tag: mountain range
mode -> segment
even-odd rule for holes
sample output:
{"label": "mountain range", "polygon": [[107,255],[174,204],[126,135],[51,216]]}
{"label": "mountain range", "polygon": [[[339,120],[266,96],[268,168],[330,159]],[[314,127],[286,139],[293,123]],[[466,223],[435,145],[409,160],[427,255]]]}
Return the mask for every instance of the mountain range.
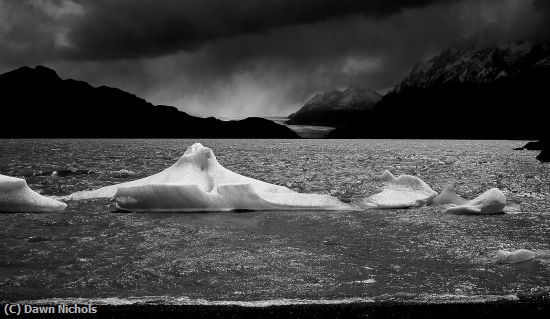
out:
{"label": "mountain range", "polygon": [[550,95],[550,44],[513,43],[505,46],[477,47],[473,45],[455,46],[428,60],[417,64],[410,73],[400,83],[369,110],[347,122],[329,133],[329,138],[428,138],[451,139],[540,139],[548,136],[545,112],[549,108]]}
{"label": "mountain range", "polygon": [[212,117],[206,118],[195,117],[180,111],[175,107],[163,105],[154,105],[134,95],[119,89],[104,86],[94,87],[85,82],[70,79],[62,80],[54,70],[41,66],[35,68],[23,67],[0,75],[0,111],[4,122],[0,127],[0,138],[13,138],[30,137],[55,138],[174,138],[298,138],[298,135],[287,127],[262,118],[249,118],[237,121],[223,121]]}
{"label": "mountain range", "polygon": [[[384,97],[373,91],[353,87],[316,94],[297,112],[291,115],[287,124],[298,124],[332,126],[337,128],[329,133],[328,138],[428,138],[451,139],[537,139],[550,140],[545,116],[550,100],[550,43],[532,44],[525,42],[498,46],[479,47],[472,44],[451,47],[430,59],[416,64],[410,73]],[[0,137],[74,137],[171,138],[200,137],[221,138],[298,138],[297,134],[289,128],[266,119],[250,118],[238,121],[223,121],[212,117],[202,118],[191,116],[171,106],[154,105],[130,93],[106,86],[94,87],[85,82],[70,79],[62,80],[54,70],[41,66],[33,68],[23,67],[0,75],[0,111],[6,122],[0,128]]]}

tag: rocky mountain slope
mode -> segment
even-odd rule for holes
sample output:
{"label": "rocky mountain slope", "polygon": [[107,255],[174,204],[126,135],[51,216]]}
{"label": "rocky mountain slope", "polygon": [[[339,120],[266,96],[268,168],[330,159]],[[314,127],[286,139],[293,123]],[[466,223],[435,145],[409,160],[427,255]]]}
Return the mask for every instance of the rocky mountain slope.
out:
{"label": "rocky mountain slope", "polygon": [[25,67],[0,75],[0,114],[4,122],[0,127],[0,138],[39,137],[49,137],[86,138],[91,137],[130,138],[170,138],[199,137],[224,138],[298,138],[295,132],[284,126],[265,119],[257,118],[249,118],[238,121],[222,121],[212,117],[202,118],[191,116],[171,106],[154,105],[134,95],[118,89],[104,86],[94,87],[85,82],[70,79],[62,80],[54,70],[41,66],[33,68]]}
{"label": "rocky mountain slope", "polygon": [[298,111],[290,115],[286,124],[295,125],[312,125],[335,126],[348,121],[358,114],[370,109],[381,99],[381,95],[371,90],[362,90],[355,87],[351,87],[342,91],[338,90],[333,90],[316,94]]}
{"label": "rocky mountain slope", "polygon": [[451,48],[429,60],[416,65],[408,76],[376,104],[374,108],[361,118],[357,118],[330,133],[329,138],[415,138],[534,139],[538,139],[546,134],[544,114],[550,104],[550,43],[541,43],[534,45],[527,43],[515,43],[510,45],[479,48],[469,45]]}
{"label": "rocky mountain slope", "polygon": [[477,49],[475,45],[457,46],[451,47],[440,54],[427,61],[417,63],[410,74],[394,89],[395,93],[411,89],[420,89],[440,86],[451,83],[462,83],[485,84],[509,77],[515,76],[532,68],[550,68],[550,59],[547,45],[534,46],[528,42],[523,42]]}

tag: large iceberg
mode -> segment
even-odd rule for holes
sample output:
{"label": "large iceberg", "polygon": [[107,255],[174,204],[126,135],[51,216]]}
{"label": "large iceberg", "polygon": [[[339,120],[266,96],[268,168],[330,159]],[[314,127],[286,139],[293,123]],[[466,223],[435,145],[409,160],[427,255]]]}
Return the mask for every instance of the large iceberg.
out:
{"label": "large iceberg", "polygon": [[433,200],[433,204],[447,205],[443,211],[444,213],[463,214],[493,214],[504,213],[504,209],[506,205],[506,197],[499,189],[493,188],[486,191],[477,197],[471,200],[464,199],[454,193],[453,189],[449,187],[444,189],[444,191]]}
{"label": "large iceberg", "polygon": [[385,184],[381,192],[364,199],[360,204],[360,206],[368,208],[396,208],[417,207],[430,204],[433,198],[437,197],[437,192],[433,191],[429,185],[416,176],[406,175],[400,175],[399,177],[395,177],[392,173],[387,170],[380,176],[381,180],[385,182]]}
{"label": "large iceberg", "polygon": [[24,179],[17,178],[3,175],[0,174],[0,212],[55,212],[62,211],[68,206],[64,203],[41,195],[30,189]]}
{"label": "large iceberg", "polygon": [[353,210],[354,208],[329,195],[309,194],[298,193],[285,187],[268,183],[240,175],[229,170],[220,165],[211,149],[204,147],[199,142],[188,148],[182,157],[170,167],[154,175],[142,179],[104,187],[96,190],[79,192],[69,195],[67,199],[77,200],[99,198],[113,198],[120,209],[137,212],[146,211],[155,212],[184,211],[217,211],[240,210]]}

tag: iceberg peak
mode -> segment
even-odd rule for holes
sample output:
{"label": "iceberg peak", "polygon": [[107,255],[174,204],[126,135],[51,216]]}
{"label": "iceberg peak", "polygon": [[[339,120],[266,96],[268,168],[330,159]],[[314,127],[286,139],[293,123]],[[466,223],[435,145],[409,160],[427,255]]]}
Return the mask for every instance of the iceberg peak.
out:
{"label": "iceberg peak", "polygon": [[199,166],[201,170],[205,170],[209,167],[221,166],[217,160],[213,152],[210,148],[205,147],[200,143],[195,143],[187,148],[183,156],[182,155],[174,165],[175,166],[179,166],[186,165],[189,163],[193,163],[198,166]]}
{"label": "iceberg peak", "polygon": [[212,154],[213,156],[213,154],[212,150],[206,147],[205,147],[200,143],[194,143],[194,144],[188,147],[184,153],[184,155],[183,156],[196,154],[202,152],[208,152]]}
{"label": "iceberg peak", "polygon": [[385,170],[379,177],[380,180],[387,182],[391,182],[395,180],[396,178],[389,170]]}
{"label": "iceberg peak", "polygon": [[468,201],[467,200],[457,195],[454,190],[454,185],[447,185],[441,192],[438,196],[433,199],[432,204],[433,205],[444,205],[449,204],[460,205],[464,204]]}

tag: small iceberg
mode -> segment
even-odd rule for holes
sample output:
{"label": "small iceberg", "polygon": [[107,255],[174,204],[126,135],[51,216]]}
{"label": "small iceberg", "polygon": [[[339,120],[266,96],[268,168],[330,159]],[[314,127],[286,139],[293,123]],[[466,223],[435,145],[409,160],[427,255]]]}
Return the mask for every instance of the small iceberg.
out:
{"label": "small iceberg", "polygon": [[442,192],[433,199],[431,205],[444,205],[448,204],[461,205],[469,201],[461,197],[454,192],[454,187],[452,186],[446,186],[442,191]]}
{"label": "small iceberg", "polygon": [[135,172],[129,170],[123,169],[115,171],[110,171],[109,174],[116,178],[124,178],[129,177],[135,175]]}
{"label": "small iceberg", "polygon": [[425,206],[431,203],[432,199],[437,196],[437,192],[433,191],[429,185],[416,176],[406,175],[401,175],[397,178],[390,172],[387,169],[379,178],[386,183],[385,184],[381,192],[364,199],[360,204],[360,206],[368,208],[401,208]]}
{"label": "small iceberg", "polygon": [[517,263],[533,259],[538,255],[534,252],[526,249],[519,249],[511,252],[504,250],[499,250],[496,254],[496,262],[501,263]]}
{"label": "small iceberg", "polygon": [[309,194],[298,193],[285,187],[268,183],[240,175],[225,168],[218,162],[212,150],[198,143],[189,147],[181,158],[170,167],[154,175],[142,179],[104,187],[96,190],[79,192],[69,195],[67,199],[76,200],[100,198],[114,198],[118,208],[135,212],[171,212],[204,211],[255,210],[355,210],[352,206],[348,205],[329,195]]}
{"label": "small iceberg", "polygon": [[445,205],[443,212],[457,214],[494,214],[503,213],[506,202],[506,197],[499,189],[493,188],[471,200],[464,199],[455,193],[452,186],[446,187],[439,195],[426,183],[418,177],[409,175],[402,175],[395,177],[390,171],[386,170],[379,178],[385,182],[381,192],[362,200],[359,204],[360,207],[367,208],[380,208],[384,209],[416,207],[431,205]]}
{"label": "small iceberg", "polygon": [[41,195],[29,188],[25,180],[0,174],[0,212],[8,212],[12,213],[21,212],[57,212],[62,211],[68,206],[64,203]]}
{"label": "small iceberg", "polygon": [[463,214],[497,214],[504,213],[504,209],[506,205],[506,197],[499,189],[493,188],[486,191],[477,197],[471,200],[464,199],[457,195],[451,187],[447,187],[433,200],[433,204],[442,205],[446,205],[446,207],[443,211],[444,213]]}

